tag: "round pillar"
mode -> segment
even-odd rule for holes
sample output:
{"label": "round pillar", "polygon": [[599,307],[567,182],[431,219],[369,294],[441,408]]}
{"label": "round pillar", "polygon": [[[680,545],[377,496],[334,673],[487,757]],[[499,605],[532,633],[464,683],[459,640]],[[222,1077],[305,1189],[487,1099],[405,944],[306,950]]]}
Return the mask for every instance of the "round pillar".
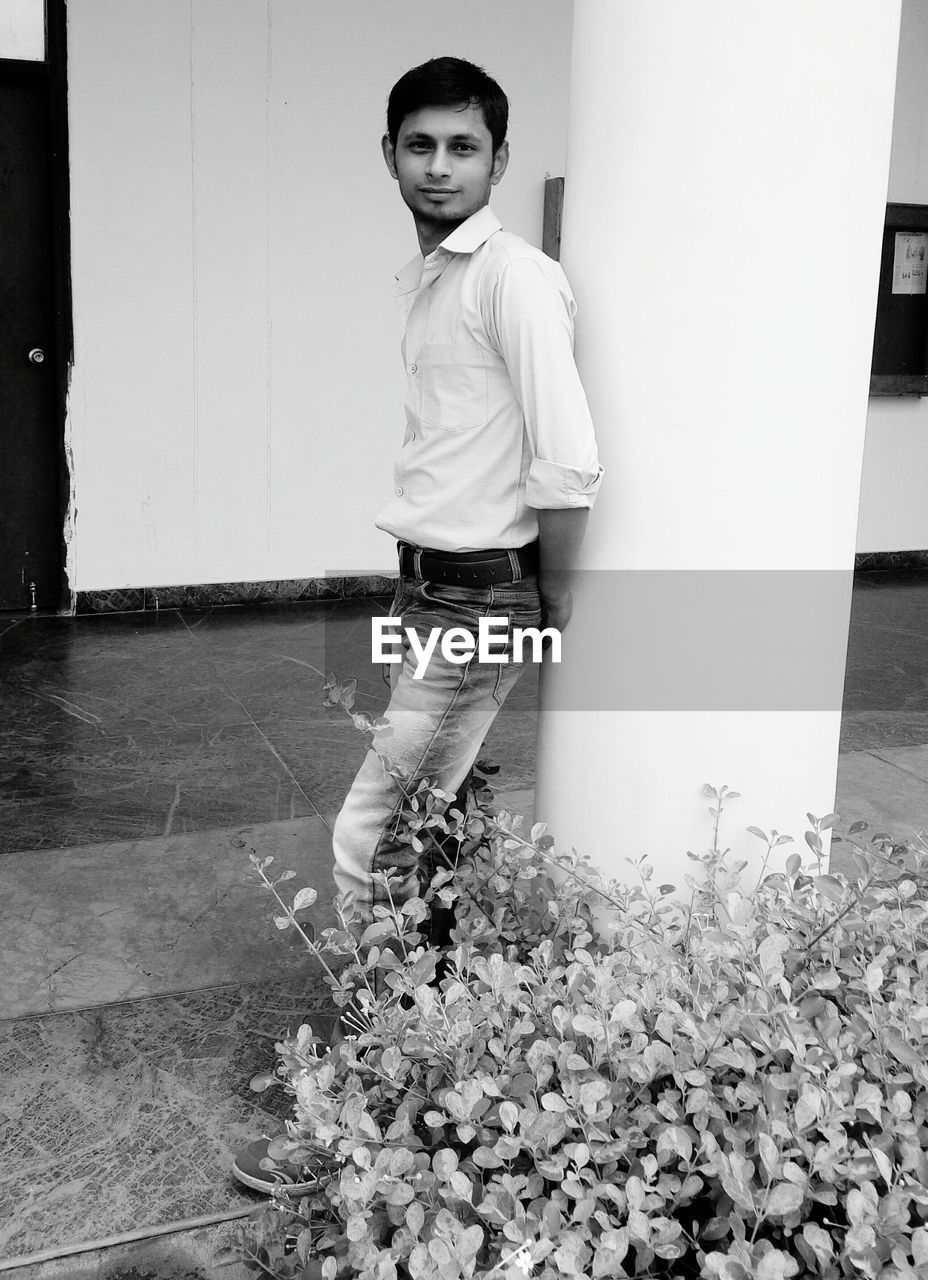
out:
{"label": "round pillar", "polygon": [[707,848],[713,832],[702,784],[725,784],[741,793],[723,819],[722,844],[757,862],[764,849],[747,825],[790,833],[802,850],[807,810],[823,817],[833,806],[875,304],[887,184],[900,7],[898,0],[702,0],[576,0],[561,260],[579,303],[577,353],[607,472],[589,529],[562,666],[543,670],[536,816],[548,822],[559,843],[579,847],[608,875],[629,876],[625,858],[648,854],[661,880],[682,883],[687,851]]}

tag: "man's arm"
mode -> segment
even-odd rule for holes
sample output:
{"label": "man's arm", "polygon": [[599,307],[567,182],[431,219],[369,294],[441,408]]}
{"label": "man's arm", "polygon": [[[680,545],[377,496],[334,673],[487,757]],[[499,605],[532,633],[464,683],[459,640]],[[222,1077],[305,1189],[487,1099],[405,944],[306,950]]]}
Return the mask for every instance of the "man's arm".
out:
{"label": "man's arm", "polygon": [[542,626],[552,626],[563,632],[570,618],[572,605],[570,586],[571,574],[577,561],[589,518],[589,508],[583,507],[537,509],[539,529],[539,585],[542,608]]}
{"label": "man's arm", "polygon": [[526,257],[512,260],[497,278],[488,317],[488,332],[497,339],[517,399],[522,410],[531,461],[526,480],[525,501],[538,518],[540,559],[539,582],[544,623],[562,630],[571,614],[570,574],[577,561],[589,515],[602,475],[589,408],[575,363],[573,349],[573,317],[575,306],[562,272],[557,266]]}

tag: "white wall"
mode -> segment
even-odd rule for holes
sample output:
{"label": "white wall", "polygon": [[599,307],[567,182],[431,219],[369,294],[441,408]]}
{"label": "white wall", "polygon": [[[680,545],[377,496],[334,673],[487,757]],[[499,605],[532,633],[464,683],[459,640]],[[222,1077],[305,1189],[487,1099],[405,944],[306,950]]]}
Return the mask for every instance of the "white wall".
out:
{"label": "white wall", "polygon": [[42,61],[45,57],[45,0],[2,0],[0,7],[0,58],[33,61]]}
{"label": "white wall", "polygon": [[75,357],[68,419],[77,508],[68,569],[72,589],[320,576],[328,572],[371,572],[392,567],[392,544],[371,522],[388,495],[393,456],[402,439],[402,378],[390,285],[394,273],[416,250],[412,223],[378,154],[388,88],[408,67],[440,53],[466,57],[488,68],[510,95],[512,163],[492,203],[506,226],[540,243],[544,177],[564,172],[571,0],[241,0],[68,0],[69,92]]}
{"label": "white wall", "polygon": [[[928,398],[906,397],[873,397],[870,401],[861,487],[857,547],[860,552],[928,549]],[[924,0],[903,0],[888,202],[928,204],[928,2]]]}

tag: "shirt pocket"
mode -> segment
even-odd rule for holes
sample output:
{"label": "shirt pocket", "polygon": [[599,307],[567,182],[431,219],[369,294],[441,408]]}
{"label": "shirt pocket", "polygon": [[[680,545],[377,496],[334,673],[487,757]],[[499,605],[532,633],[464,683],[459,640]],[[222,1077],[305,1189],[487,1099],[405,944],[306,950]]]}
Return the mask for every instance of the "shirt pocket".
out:
{"label": "shirt pocket", "polygon": [[432,343],[423,345],[416,359],[421,387],[420,416],[423,423],[446,432],[459,432],[485,426],[489,418],[489,390],[486,354],[477,344]]}

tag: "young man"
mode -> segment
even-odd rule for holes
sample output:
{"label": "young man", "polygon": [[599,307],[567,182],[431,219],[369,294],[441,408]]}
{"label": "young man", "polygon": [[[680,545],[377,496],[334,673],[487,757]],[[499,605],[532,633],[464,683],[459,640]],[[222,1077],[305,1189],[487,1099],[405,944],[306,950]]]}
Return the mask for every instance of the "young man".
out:
{"label": "young man", "polygon": [[[391,91],[382,148],[387,167],[414,219],[420,252],[397,276],[396,293],[407,322],[402,350],[407,376],[405,438],[395,469],[393,495],[375,523],[398,540],[400,578],[392,612],[424,642],[433,629],[477,628],[481,616],[506,617],[512,627],[566,626],[572,609],[568,580],[602,474],[587,404],[572,355],[574,301],[561,267],[521,238],[504,230],[487,203],[508,164],[508,100],[497,83],[470,62],[443,56],[406,72]],[[335,884],[360,936],[385,893],[373,874],[396,867],[390,886],[394,902],[417,896],[423,871],[416,853],[394,837],[402,793],[379,759],[381,752],[413,782],[426,777],[452,796],[462,788],[493,719],[522,670],[520,663],[448,662],[437,647],[418,680],[412,652],[391,669],[394,685],[385,715],[390,730],[376,737],[340,812],[333,834]],[[252,1187],[270,1191],[272,1182],[257,1164],[267,1145],[258,1141],[237,1157],[235,1173]]]}
{"label": "young man", "polygon": [[[375,522],[399,541],[400,580],[393,611],[424,640],[433,628],[464,626],[474,631],[481,616],[508,617],[511,626],[565,626],[572,610],[567,574],[577,556],[601,474],[590,415],[572,354],[574,302],[561,267],[527,242],[502,228],[487,202],[508,166],[508,100],[497,83],[472,63],[444,56],[414,68],[397,81],[389,97],[383,157],[414,220],[420,252],[397,276],[396,293],[407,322],[402,351],[407,377],[405,438],[395,469],[393,496]],[[334,828],[335,882],[345,901],[352,894],[357,925],[369,923],[381,890],[372,873],[396,866],[391,892],[400,902],[418,893],[420,872],[414,851],[392,837],[401,794],[377,758],[380,750],[412,780],[427,777],[451,795],[460,790],[493,719],[520,673],[520,664],[449,663],[436,648],[420,680],[410,652],[396,673],[386,718],[391,728],[363,763]]]}

